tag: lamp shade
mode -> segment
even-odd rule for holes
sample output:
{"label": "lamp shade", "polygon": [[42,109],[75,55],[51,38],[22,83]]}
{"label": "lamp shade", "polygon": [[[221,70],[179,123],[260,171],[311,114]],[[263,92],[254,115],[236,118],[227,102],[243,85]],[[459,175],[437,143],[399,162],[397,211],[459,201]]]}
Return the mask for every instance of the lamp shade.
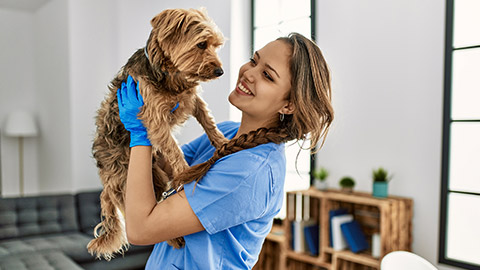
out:
{"label": "lamp shade", "polygon": [[31,114],[25,111],[16,111],[9,114],[7,118],[4,131],[6,136],[15,137],[34,137],[38,134],[38,130],[33,117]]}

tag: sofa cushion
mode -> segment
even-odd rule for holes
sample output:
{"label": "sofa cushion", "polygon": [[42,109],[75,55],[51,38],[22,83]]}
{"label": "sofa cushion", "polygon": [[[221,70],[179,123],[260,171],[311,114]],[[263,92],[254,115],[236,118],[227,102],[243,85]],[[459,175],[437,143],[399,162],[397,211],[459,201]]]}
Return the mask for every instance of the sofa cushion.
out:
{"label": "sofa cushion", "polygon": [[76,203],[78,214],[78,218],[80,229],[80,231],[84,232],[93,237],[93,230],[96,225],[100,222],[101,211],[100,204],[100,198],[101,190],[96,191],[81,192],[75,195],[76,197]]}
{"label": "sofa cushion", "polygon": [[76,261],[87,261],[95,259],[87,252],[86,246],[91,239],[86,235],[79,232],[69,233],[53,235],[35,236],[19,238],[0,241],[0,260],[6,257],[19,254],[25,253],[45,251],[61,251]]}
{"label": "sofa cushion", "polygon": [[8,270],[12,269],[19,270],[65,270],[82,270],[83,268],[78,265],[69,258],[64,254],[56,251],[52,252],[47,252],[43,252],[18,254],[7,258],[0,259],[0,269],[4,269]]}
{"label": "sofa cushion", "polygon": [[32,197],[10,198],[0,198],[0,239],[6,239],[10,238],[55,233],[69,232],[78,230],[77,215],[75,207],[74,195],[47,195]]}

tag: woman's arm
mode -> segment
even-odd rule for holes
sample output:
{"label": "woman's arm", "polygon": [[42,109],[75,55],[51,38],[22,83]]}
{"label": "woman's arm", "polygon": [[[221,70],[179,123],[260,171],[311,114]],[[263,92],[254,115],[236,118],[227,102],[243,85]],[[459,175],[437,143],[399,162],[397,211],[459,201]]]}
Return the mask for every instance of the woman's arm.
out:
{"label": "woman's arm", "polygon": [[147,137],[147,131],[137,116],[143,103],[143,99],[138,91],[138,87],[130,75],[126,83],[122,83],[122,87],[117,92],[117,96],[120,118],[125,127],[130,133],[130,144],[131,150],[125,199],[125,220],[127,236],[130,243],[141,245],[157,243],[203,230],[203,227],[193,212],[185,196],[174,195],[161,203],[156,203],[152,179],[152,149],[151,144]]}
{"label": "woman's arm", "polygon": [[140,245],[145,245],[157,243],[181,236],[191,234],[205,229],[204,228],[194,213],[189,204],[183,191],[171,196],[167,199],[160,203],[156,202],[152,181],[151,146],[136,146],[131,149],[130,161],[127,180],[126,197],[126,228],[128,241],[133,244]]}

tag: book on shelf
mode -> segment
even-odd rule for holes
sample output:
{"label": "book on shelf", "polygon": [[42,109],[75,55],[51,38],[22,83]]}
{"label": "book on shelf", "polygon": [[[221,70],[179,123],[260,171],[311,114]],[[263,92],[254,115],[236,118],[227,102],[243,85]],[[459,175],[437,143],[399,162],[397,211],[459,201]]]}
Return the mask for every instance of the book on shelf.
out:
{"label": "book on shelf", "polygon": [[292,242],[292,250],[299,252],[305,252],[305,247],[304,234],[303,230],[304,226],[303,215],[304,215],[303,208],[303,197],[301,192],[295,193],[292,201],[290,202],[294,203],[295,208],[295,212],[294,219],[291,224],[292,232],[291,230]]}
{"label": "book on shelf", "polygon": [[[310,246],[309,241],[312,241],[312,230],[317,230],[317,240],[318,238],[318,226],[315,220],[310,220],[306,221],[302,220],[303,221],[293,221],[291,224],[291,229],[292,243],[291,241],[292,250],[296,252],[306,253],[311,251],[312,248]],[[318,247],[318,242],[317,245]]]}
{"label": "book on shelf", "polygon": [[364,250],[368,249],[368,243],[364,234],[358,222],[354,220],[350,222],[344,223],[340,225],[341,229],[342,232],[344,236],[348,246],[352,252],[357,253]]}
{"label": "book on shelf", "polygon": [[348,213],[347,209],[340,208],[338,209],[334,209],[329,211],[329,246],[332,247],[333,245],[332,246],[333,241],[332,236],[332,222],[331,222],[333,217],[335,216],[348,214]]}
{"label": "book on shelf", "polygon": [[334,251],[335,250],[342,250],[347,248],[348,247],[344,236],[341,229],[341,225],[345,223],[350,222],[353,220],[353,216],[350,214],[343,214],[345,215],[341,215],[333,216],[331,221],[332,225],[332,237],[333,243],[332,243]]}
{"label": "book on shelf", "polygon": [[312,255],[315,256],[319,254],[319,227],[317,223],[316,222],[309,225],[304,226],[304,234],[306,243],[308,248],[308,252]]}
{"label": "book on shelf", "polygon": [[293,251],[303,253],[318,254],[319,244],[318,238],[319,234],[319,227],[317,221],[311,218],[310,213],[310,196],[299,193],[290,193],[287,207],[289,210],[288,216],[291,223],[291,242],[290,244]]}

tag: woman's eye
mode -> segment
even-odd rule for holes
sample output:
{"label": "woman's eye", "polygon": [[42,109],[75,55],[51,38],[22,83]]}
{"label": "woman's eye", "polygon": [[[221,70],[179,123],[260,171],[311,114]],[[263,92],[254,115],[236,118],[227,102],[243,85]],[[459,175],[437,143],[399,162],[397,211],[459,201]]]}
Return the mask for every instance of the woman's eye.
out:
{"label": "woman's eye", "polygon": [[205,42],[201,42],[197,44],[197,47],[201,49],[206,49],[207,45],[208,44],[204,41]]}
{"label": "woman's eye", "polygon": [[269,80],[273,82],[274,81],[272,77],[266,72],[265,71],[263,72],[265,77]]}
{"label": "woman's eye", "polygon": [[255,62],[254,58],[250,58],[250,63],[254,65],[256,64],[256,60]]}

